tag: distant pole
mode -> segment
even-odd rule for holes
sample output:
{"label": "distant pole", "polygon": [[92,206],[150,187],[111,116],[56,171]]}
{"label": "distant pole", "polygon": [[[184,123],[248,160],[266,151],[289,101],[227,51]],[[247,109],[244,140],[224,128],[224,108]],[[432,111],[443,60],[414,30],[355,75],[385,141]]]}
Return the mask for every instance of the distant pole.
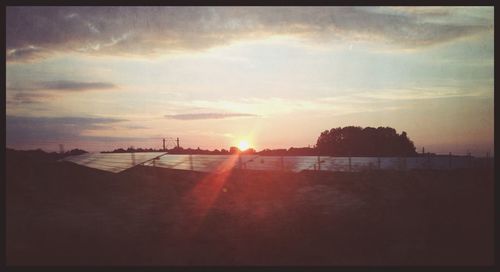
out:
{"label": "distant pole", "polygon": [[176,142],[177,144],[177,148],[179,148],[179,139],[177,136]]}
{"label": "distant pole", "polygon": [[166,148],[165,145],[165,138],[163,138],[163,150],[164,152]]}
{"label": "distant pole", "polygon": [[422,154],[425,154],[425,147],[422,147]]}
{"label": "distant pole", "polygon": [[320,160],[320,156],[317,156],[317,161],[318,169],[317,167],[318,171],[321,170],[321,166],[320,165],[321,161]]}

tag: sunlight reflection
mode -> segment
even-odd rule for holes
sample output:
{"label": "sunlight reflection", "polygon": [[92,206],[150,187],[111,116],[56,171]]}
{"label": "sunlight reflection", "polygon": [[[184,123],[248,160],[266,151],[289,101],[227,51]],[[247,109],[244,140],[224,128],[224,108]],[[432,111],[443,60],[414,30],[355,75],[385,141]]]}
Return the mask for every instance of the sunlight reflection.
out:
{"label": "sunlight reflection", "polygon": [[207,214],[211,209],[214,203],[217,199],[221,191],[222,192],[228,192],[228,190],[225,186],[227,180],[239,157],[235,155],[226,160],[217,167],[215,171],[212,172],[199,181],[190,192],[186,193],[185,200],[193,205],[193,209],[195,220],[188,228],[189,235],[195,235],[202,224]]}

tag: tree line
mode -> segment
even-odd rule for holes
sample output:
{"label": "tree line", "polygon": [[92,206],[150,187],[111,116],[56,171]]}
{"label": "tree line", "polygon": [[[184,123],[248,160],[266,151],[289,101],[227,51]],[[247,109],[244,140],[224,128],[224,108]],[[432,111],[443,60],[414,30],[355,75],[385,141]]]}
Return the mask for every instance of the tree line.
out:
{"label": "tree line", "polygon": [[270,156],[309,156],[313,155],[328,156],[413,156],[417,155],[416,149],[413,142],[409,138],[405,130],[399,135],[394,128],[388,127],[370,127],[349,126],[334,128],[321,132],[314,147],[291,147],[288,149],[264,149],[260,151],[250,148],[243,151],[232,145],[228,150],[224,149],[206,150],[198,148],[194,149],[190,148],[175,147],[171,149],[164,150],[160,149],[146,149],[129,147],[128,149],[119,148],[105,153],[153,152],[158,152],[165,151],[171,154],[190,154],[213,155],[221,155],[240,154]]}

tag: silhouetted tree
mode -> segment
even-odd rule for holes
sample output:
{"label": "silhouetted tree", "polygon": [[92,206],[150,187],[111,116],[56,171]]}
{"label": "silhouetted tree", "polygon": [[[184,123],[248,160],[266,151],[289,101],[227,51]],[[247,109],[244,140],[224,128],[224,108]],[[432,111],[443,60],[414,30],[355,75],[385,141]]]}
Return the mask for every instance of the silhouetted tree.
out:
{"label": "silhouetted tree", "polygon": [[87,151],[83,150],[76,148],[78,149],[74,149],[70,151],[68,151],[64,154],[67,156],[72,155],[79,155],[83,154],[88,153]]}
{"label": "silhouetted tree", "polygon": [[414,143],[408,138],[407,133],[403,131],[400,136],[393,127],[380,127],[376,128],[370,127],[363,128],[356,126],[348,126],[343,128],[338,127],[323,131],[318,138],[316,146],[317,151],[319,155],[340,156],[407,156],[416,155]]}

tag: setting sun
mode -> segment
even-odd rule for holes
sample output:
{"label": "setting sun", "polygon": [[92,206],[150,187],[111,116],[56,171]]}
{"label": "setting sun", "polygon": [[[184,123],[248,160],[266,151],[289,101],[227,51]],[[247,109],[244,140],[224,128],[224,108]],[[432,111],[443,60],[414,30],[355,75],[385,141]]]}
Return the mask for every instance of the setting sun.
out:
{"label": "setting sun", "polygon": [[241,140],[238,145],[238,148],[242,151],[243,151],[249,148],[249,144],[248,141],[244,140]]}

